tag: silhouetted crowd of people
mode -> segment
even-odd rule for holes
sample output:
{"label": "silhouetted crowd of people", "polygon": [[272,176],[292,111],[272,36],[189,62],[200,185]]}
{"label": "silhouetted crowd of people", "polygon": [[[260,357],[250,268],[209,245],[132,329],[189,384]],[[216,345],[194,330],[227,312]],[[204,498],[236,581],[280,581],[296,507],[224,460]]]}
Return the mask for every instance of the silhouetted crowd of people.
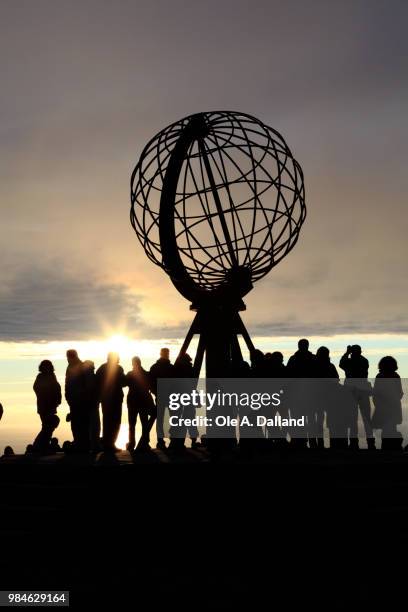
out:
{"label": "silhouetted crowd of people", "polygon": [[290,410],[293,416],[299,416],[302,409],[302,399],[298,397],[302,392],[307,393],[308,387],[301,383],[308,379],[318,379],[318,383],[309,387],[313,389],[312,398],[307,398],[307,438],[292,439],[294,446],[321,450],[325,447],[323,434],[325,419],[330,437],[330,448],[359,450],[358,424],[360,413],[369,450],[376,450],[373,429],[381,430],[382,450],[402,450],[402,436],[397,427],[402,424],[402,402],[403,392],[397,362],[393,356],[385,356],[378,362],[378,373],[373,384],[368,380],[369,362],[362,354],[360,345],[349,345],[340,359],[339,368],[344,371],[345,380],[344,385],[340,385],[340,378],[337,368],[331,361],[329,348],[322,346],[313,354],[309,349],[309,342],[306,338],[298,341],[298,350],[289,359],[285,367],[282,353],[278,352],[264,354],[257,350],[252,363],[252,375],[265,377],[293,379],[299,381],[293,385],[292,392],[296,399],[290,403]]}
{"label": "silhouetted crowd of people", "polygon": [[[193,379],[198,377],[189,354],[181,354],[172,365],[168,348],[162,348],[158,359],[148,371],[143,368],[140,357],[132,358],[132,368],[126,375],[116,353],[109,353],[107,361],[96,370],[93,361],[82,361],[74,349],[68,350],[64,392],[69,411],[67,416],[72,432],[72,442],[65,442],[61,450],[58,439],[52,436],[60,423],[57,410],[62,401],[62,391],[50,360],[42,360],[33,388],[37,398],[37,409],[41,422],[41,429],[33,443],[27,447],[27,452],[46,454],[62,450],[74,453],[114,453],[121,424],[124,388],[128,388],[127,401],[129,433],[126,447],[128,451],[150,451],[150,432],[157,419],[158,379]],[[397,427],[402,423],[402,387],[395,358],[387,355],[380,360],[374,386],[368,379],[369,363],[358,345],[349,346],[339,362],[340,369],[344,371],[345,381],[341,384],[337,367],[331,362],[329,349],[323,346],[312,354],[307,338],[298,341],[298,348],[285,365],[283,354],[279,351],[264,353],[256,349],[251,356],[251,365],[244,361],[234,365],[234,376],[242,378],[284,379],[293,381],[294,389],[304,379],[319,379],[318,393],[307,409],[307,435],[299,437],[293,436],[289,429],[272,430],[267,427],[261,436],[270,441],[270,445],[281,448],[295,448],[324,449],[324,423],[329,431],[331,449],[359,449],[358,422],[361,417],[369,450],[376,450],[374,430],[379,428],[382,433],[382,448],[386,450],[402,450],[402,436]],[[303,412],[299,392],[296,401],[285,402],[273,411],[285,418],[290,414],[295,417]],[[192,449],[207,444],[204,435],[200,443],[198,427],[192,426],[186,429],[185,436],[190,436]],[[166,445],[162,419],[158,419],[156,428],[158,449],[165,450]],[[184,449],[185,440],[170,440],[170,448]],[[187,405],[185,415],[194,417],[195,409]],[[138,418],[141,426],[140,440],[136,440],[136,429]],[[0,404],[0,419],[4,409]],[[14,451],[8,446],[8,455]]]}
{"label": "silhouetted crowd of people", "polygon": [[[96,370],[93,361],[82,361],[74,349],[67,350],[67,364],[65,379],[65,398],[69,408],[67,419],[70,423],[73,439],[71,444],[66,444],[65,449],[76,453],[117,452],[116,441],[120,430],[125,387],[128,388],[127,400],[129,433],[127,450],[132,451],[136,448],[136,425],[139,417],[142,430],[142,434],[137,446],[138,450],[150,450],[150,432],[157,416],[156,404],[154,398],[157,392],[157,378],[174,376],[178,366],[170,363],[168,348],[162,348],[160,357],[148,372],[142,366],[140,358],[136,356],[132,360],[132,369],[126,375],[119,362],[119,356],[115,353],[109,353],[107,361]],[[39,364],[39,373],[34,384],[34,390],[37,397],[37,410],[41,420],[42,428],[29,450],[33,452],[46,453],[55,450],[55,440],[53,434],[60,421],[56,411],[62,400],[61,387],[56,378],[53,364],[47,359]],[[158,448],[165,448],[164,439],[159,437],[157,444]],[[179,359],[180,367],[184,359]],[[100,406],[102,415],[102,424],[100,417]]]}

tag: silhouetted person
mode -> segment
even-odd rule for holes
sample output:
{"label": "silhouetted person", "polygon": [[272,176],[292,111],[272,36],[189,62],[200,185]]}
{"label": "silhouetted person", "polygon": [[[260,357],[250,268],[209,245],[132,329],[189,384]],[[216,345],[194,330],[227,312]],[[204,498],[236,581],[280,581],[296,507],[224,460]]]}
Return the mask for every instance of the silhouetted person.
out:
{"label": "silhouetted person", "polygon": [[[267,377],[281,379],[283,384],[279,383],[283,390],[287,385],[285,380],[287,376],[287,368],[284,364],[284,355],[279,351],[275,351],[271,353],[269,352],[265,354],[265,368]],[[288,443],[287,441],[288,429],[286,428],[267,427],[268,437],[274,441],[274,447],[282,448],[286,448]],[[278,413],[284,419],[289,418],[289,413],[284,393],[283,395],[282,393],[280,405],[276,407],[271,406],[269,410],[265,415],[268,418],[273,417]]]}
{"label": "silhouetted person", "polygon": [[[179,384],[183,388],[178,388],[178,391],[182,393],[190,393],[195,387],[194,369],[192,364],[192,360],[189,354],[185,353],[185,354],[178,356],[174,364],[173,375],[175,379],[186,379],[185,383],[180,381]],[[179,427],[175,438],[171,440],[171,446],[175,445],[180,448],[184,447],[185,436],[188,434],[191,440],[191,446],[193,449],[201,446],[197,441],[199,434],[197,427],[193,425],[180,428]],[[194,419],[196,416],[196,408],[192,403],[190,405],[182,407],[180,416],[181,416],[185,419]],[[194,384],[191,383],[191,379],[194,379]]]}
{"label": "silhouetted person", "polygon": [[2,419],[4,412],[4,410],[2,405],[0,402],[0,420]]}
{"label": "silhouetted person", "polygon": [[[312,386],[302,379],[310,378],[315,376],[316,356],[309,349],[309,341],[301,338],[298,342],[298,350],[289,359],[287,365],[287,374],[288,378],[296,379],[291,387],[291,391],[292,395],[290,408],[292,417],[297,418],[304,416],[307,418],[307,425],[309,440],[309,448],[316,448],[315,418],[313,414],[312,401]],[[306,448],[307,444],[307,440],[294,431],[294,436],[292,439],[293,446],[300,448]]]}
{"label": "silhouetted person", "polygon": [[267,365],[267,361],[263,352],[259,349],[255,349],[251,355],[251,376],[258,378],[265,378],[269,377]]}
{"label": "silhouetted person", "polygon": [[194,371],[191,356],[186,353],[177,357],[173,367],[173,377],[178,378],[194,378]]}
{"label": "silhouetted person", "polygon": [[369,450],[375,450],[375,440],[373,436],[373,431],[371,423],[371,409],[370,402],[371,386],[367,379],[368,377],[369,362],[362,354],[361,346],[357,345],[348,345],[345,354],[340,358],[339,366],[344,370],[346,378],[345,384],[349,385],[352,389],[356,404],[352,421],[350,433],[350,448],[355,449],[359,449],[358,432],[358,408],[360,411],[364,426]]}
{"label": "silhouetted person", "polygon": [[315,369],[315,378],[323,378],[334,379],[339,380],[339,375],[336,367],[331,361],[330,356],[330,352],[328,348],[322,345],[316,352]]}
{"label": "silhouetted person", "polygon": [[14,456],[15,453],[14,452],[13,448],[10,446],[6,446],[4,450],[4,455],[2,456],[7,457]]}
{"label": "silhouetted person", "polygon": [[124,396],[123,391],[126,381],[123,369],[119,364],[119,356],[115,353],[109,353],[106,363],[99,367],[96,373],[98,396],[102,406],[103,426],[103,447],[105,452],[115,452],[119,450],[115,445],[119,433],[122,413],[122,405]]}
{"label": "silhouetted person", "polygon": [[[339,376],[336,367],[331,362],[329,349],[324,346],[320,346],[316,353],[315,366],[315,378],[318,379],[314,388],[314,392],[315,396],[309,414],[310,423],[309,428],[309,446],[312,440],[312,447],[316,447],[319,449],[324,449],[323,427],[325,414],[331,407],[327,404],[331,401],[332,391],[330,386],[331,380],[337,385],[339,380]],[[328,382],[320,379],[328,379]]]}
{"label": "silhouetted person", "polygon": [[279,351],[273,351],[275,352],[265,354],[265,368],[267,377],[278,378],[287,378],[287,368],[284,364],[284,358],[283,354]]}
{"label": "silhouetted person", "polygon": [[378,365],[379,372],[376,377],[374,385],[373,398],[375,407],[372,422],[374,427],[382,430],[381,436],[382,440],[382,450],[402,450],[402,435],[397,429],[397,425],[402,424],[402,407],[401,402],[403,395],[401,380],[399,374],[397,373],[398,367],[397,361],[391,356],[385,356],[380,361]]}
{"label": "silhouetted person", "polygon": [[126,374],[126,383],[129,388],[127,399],[128,414],[129,434],[129,439],[126,450],[133,451],[136,445],[136,428],[138,415],[142,428],[142,434],[138,446],[138,450],[146,450],[150,449],[149,440],[149,417],[156,413],[153,399],[150,392],[150,375],[142,366],[140,358],[136,356],[132,359],[133,369]]}
{"label": "silhouetted person", "polygon": [[57,408],[61,403],[61,387],[56,378],[52,362],[48,360],[43,360],[39,366],[39,373],[36,378],[33,388],[37,398],[37,411],[41,419],[42,427],[33,444],[33,448],[37,452],[45,453],[49,452],[50,441],[53,433],[59,423],[59,419],[57,415]]}
{"label": "silhouetted person", "polygon": [[157,415],[157,404],[158,384],[159,378],[170,378],[174,377],[174,367],[170,360],[170,352],[168,348],[162,348],[160,352],[160,358],[150,367],[150,373],[151,389],[156,399],[156,413],[149,418],[149,432],[157,417],[157,448],[165,450],[166,446],[164,439],[163,422],[163,415],[161,410],[158,417]]}
{"label": "silhouetted person", "polygon": [[32,454],[34,449],[34,448],[33,444],[28,444],[26,447],[25,453],[26,455],[28,454]]}
{"label": "silhouetted person", "polygon": [[73,449],[79,452],[87,452],[89,449],[89,416],[86,403],[86,395],[84,371],[84,364],[79,358],[76,350],[71,349],[66,352],[68,364],[66,371],[65,386],[65,397],[70,409],[70,414],[69,419],[71,427],[74,443]]}
{"label": "silhouetted person", "polygon": [[99,403],[97,383],[95,372],[95,366],[93,361],[89,360],[85,360],[83,363],[84,387],[84,411],[87,416],[87,425],[90,448],[93,453],[95,453],[101,450],[100,436],[101,434],[101,426],[99,408]]}
{"label": "silhouetted person", "polygon": [[287,375],[292,378],[307,378],[315,376],[315,371],[316,357],[309,349],[309,341],[306,339],[300,339],[298,342],[298,350],[289,359],[287,365]]}
{"label": "silhouetted person", "polygon": [[[262,427],[257,424],[257,419],[259,412],[252,410],[250,406],[243,406],[237,405],[236,409],[238,413],[240,422],[239,429],[239,449],[249,456],[253,453],[264,449],[265,435]],[[267,365],[266,359],[264,353],[258,349],[254,349],[250,355],[251,364],[250,373],[250,378],[268,378]],[[234,435],[232,431],[230,435]]]}

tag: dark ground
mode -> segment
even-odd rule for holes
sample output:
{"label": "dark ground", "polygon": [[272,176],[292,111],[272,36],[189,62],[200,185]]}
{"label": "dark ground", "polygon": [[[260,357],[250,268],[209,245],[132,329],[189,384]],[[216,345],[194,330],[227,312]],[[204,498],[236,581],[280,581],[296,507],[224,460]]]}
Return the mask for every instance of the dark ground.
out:
{"label": "dark ground", "polygon": [[188,610],[272,609],[351,610],[394,609],[407,606],[406,563],[408,536],[408,456],[361,451],[357,453],[305,453],[276,454],[248,459],[230,457],[220,461],[203,461],[201,453],[188,453],[185,459],[170,460],[162,453],[153,453],[149,459],[140,458],[133,464],[126,452],[115,461],[99,457],[95,465],[64,455],[36,462],[20,456],[0,462],[1,524],[0,564],[1,590],[71,590],[71,606],[103,605],[113,609],[142,608]]}

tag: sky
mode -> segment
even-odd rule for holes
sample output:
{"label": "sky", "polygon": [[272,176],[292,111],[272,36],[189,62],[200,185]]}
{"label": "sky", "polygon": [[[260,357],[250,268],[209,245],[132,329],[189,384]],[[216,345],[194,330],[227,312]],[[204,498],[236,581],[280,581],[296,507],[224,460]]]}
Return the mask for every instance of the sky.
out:
{"label": "sky", "polygon": [[0,99],[0,359],[3,363],[47,351],[48,343],[94,342],[120,333],[139,342],[179,341],[192,319],[187,304],[161,270],[148,261],[129,223],[129,177],[147,141],[170,123],[186,115],[205,110],[232,109],[250,113],[281,132],[304,171],[308,215],[295,249],[246,297],[245,323],[259,345],[279,348],[282,338],[307,336],[339,347],[363,337],[367,346],[398,353],[401,373],[408,376],[408,335],[406,265],[407,199],[408,73],[407,2],[396,0],[294,1],[252,0],[93,1],[1,0],[0,41],[1,94]]}

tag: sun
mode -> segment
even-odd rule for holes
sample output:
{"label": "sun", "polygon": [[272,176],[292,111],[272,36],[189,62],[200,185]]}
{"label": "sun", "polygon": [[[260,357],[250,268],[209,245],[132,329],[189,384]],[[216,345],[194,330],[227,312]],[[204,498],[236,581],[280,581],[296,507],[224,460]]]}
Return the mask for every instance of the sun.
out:
{"label": "sun", "polygon": [[[175,355],[179,349],[179,343],[162,339],[149,339],[136,337],[132,335],[127,335],[123,330],[109,330],[104,337],[92,340],[71,342],[77,349],[80,355],[87,359],[92,359],[97,367],[106,360],[108,353],[113,352],[118,354],[122,367],[126,370],[130,370],[132,366],[132,358],[135,356],[141,357],[143,368],[149,369],[154,362],[158,359],[160,352],[161,346],[169,346]],[[56,353],[59,359],[65,359],[66,344],[60,344]]]}
{"label": "sun", "polygon": [[143,359],[149,354],[149,343],[131,338],[122,333],[114,333],[105,340],[100,343],[99,352],[101,353],[101,357],[105,357],[110,352],[114,352],[118,354],[122,364],[130,363],[132,358],[137,355]]}
{"label": "sun", "polygon": [[123,335],[119,334],[115,334],[109,338],[106,342],[106,346],[107,352],[114,352],[118,353],[121,358],[129,357],[135,349],[134,342],[127,337]]}

